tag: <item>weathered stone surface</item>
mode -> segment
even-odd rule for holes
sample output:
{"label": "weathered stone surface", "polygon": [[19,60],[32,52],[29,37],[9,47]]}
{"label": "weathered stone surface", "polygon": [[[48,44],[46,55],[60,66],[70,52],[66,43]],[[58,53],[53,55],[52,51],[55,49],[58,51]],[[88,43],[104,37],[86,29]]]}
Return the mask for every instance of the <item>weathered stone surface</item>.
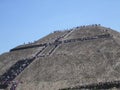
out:
{"label": "weathered stone surface", "polygon": [[[120,80],[120,36],[119,32],[117,32],[111,29],[97,25],[93,25],[89,26],[86,26],[74,28],[69,31],[58,31],[51,34],[29,45],[27,46],[33,45],[43,44],[46,43],[45,46],[32,48],[28,48],[19,50],[12,51],[1,55],[0,58],[0,75],[2,75],[9,70],[10,67],[20,60],[28,58],[34,58],[33,62],[31,63],[22,71],[15,77],[15,81],[23,82],[18,84],[17,89],[18,90],[57,90],[61,89],[86,85],[96,84],[100,82],[107,82],[116,81]],[[17,46],[20,47],[28,47],[26,46],[28,45],[20,45],[22,46]],[[116,88],[112,87],[111,90],[118,90]],[[68,90],[80,90],[78,89],[65,89]],[[6,90],[10,88],[9,86]]]}

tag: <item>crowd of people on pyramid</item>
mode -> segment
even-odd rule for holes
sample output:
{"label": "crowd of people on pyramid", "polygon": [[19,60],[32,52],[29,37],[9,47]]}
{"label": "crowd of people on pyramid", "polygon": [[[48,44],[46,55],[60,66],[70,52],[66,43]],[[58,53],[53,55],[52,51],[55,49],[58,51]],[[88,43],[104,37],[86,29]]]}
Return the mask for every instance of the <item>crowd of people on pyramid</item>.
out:
{"label": "crowd of people on pyramid", "polygon": [[10,84],[11,81],[15,79],[15,77],[21,73],[33,60],[34,59],[28,59],[30,60],[26,59],[25,60],[21,60],[17,62],[6,72],[1,76],[0,77],[0,85],[5,85],[3,84],[7,85]]}
{"label": "crowd of people on pyramid", "polygon": [[[14,51],[24,49],[37,47],[41,47],[46,45],[50,45],[57,44],[65,43],[73,41],[74,43],[74,41],[78,41],[91,40],[95,39],[100,38],[99,36],[103,36],[104,35],[99,35],[97,36],[99,37],[88,37],[75,39],[69,40],[65,40],[61,41],[60,39],[65,37],[64,36],[68,34],[75,29],[80,28],[90,27],[94,27],[101,26],[100,24],[91,24],[93,25],[88,25],[84,26],[86,25],[76,27],[69,30],[68,29],[68,33],[65,34],[56,38],[55,41],[56,42],[53,42],[49,43],[51,42],[46,43],[36,44],[28,44],[22,45],[19,47],[14,48],[9,51]],[[54,33],[59,32],[61,31],[58,30],[56,31],[54,31]],[[107,30],[108,29],[104,30],[107,31]],[[106,36],[107,36],[107,35],[106,34]]]}
{"label": "crowd of people on pyramid", "polygon": [[[0,77],[0,81],[2,81],[6,82],[6,81],[14,79],[14,77],[18,75],[26,66],[30,64],[31,60],[25,59],[27,60],[21,60],[16,63],[4,74]],[[78,41],[91,40],[99,38],[105,38],[110,37],[110,34],[106,34],[102,35],[98,35],[93,37],[89,37],[74,39],[64,40],[63,42],[58,40],[61,38],[57,38],[54,42],[55,43],[51,43],[56,46],[54,47],[56,48],[58,44],[65,43],[73,42]],[[50,45],[52,44],[50,43],[46,44],[43,45]],[[51,53],[54,49],[53,49],[49,52]]]}
{"label": "crowd of people on pyramid", "polygon": [[86,37],[74,39],[65,40],[62,42],[67,43],[72,42],[81,41],[92,40],[102,38],[106,38],[110,37],[110,34],[105,34],[103,35],[98,35],[91,37]]}
{"label": "crowd of people on pyramid", "polygon": [[37,47],[46,46],[53,45],[57,45],[65,43],[74,42],[79,41],[92,40],[102,38],[107,38],[111,36],[110,34],[104,34],[102,35],[98,35],[91,37],[86,37],[73,39],[63,40],[64,41],[59,40],[64,36],[58,37],[56,38],[54,42],[50,42],[37,45],[32,45],[27,47],[17,48],[12,49],[9,51],[14,51],[24,49]]}
{"label": "crowd of people on pyramid", "polygon": [[[17,61],[14,65],[11,66],[10,69],[7,70],[4,74],[0,76],[0,88],[7,88],[8,86],[8,85],[12,84],[11,89],[9,90],[15,90],[15,89],[17,85],[16,85],[14,81],[14,83],[12,82],[16,77],[17,76],[31,63],[35,60],[35,57],[36,59],[38,54],[36,54],[36,55],[29,58],[28,58],[21,60]],[[42,50],[39,51],[42,52]]]}
{"label": "crowd of people on pyramid", "polygon": [[98,35],[91,37],[85,37],[81,38],[71,39],[60,41],[56,39],[57,40],[53,43],[47,43],[47,45],[56,45],[64,43],[67,43],[81,41],[92,40],[102,38],[107,38],[111,36],[110,34],[104,34],[102,35]]}
{"label": "crowd of people on pyramid", "polygon": [[101,38],[106,38],[110,37],[110,34],[106,34],[102,35],[98,35],[91,37],[86,37],[73,39],[65,40],[61,41],[57,40],[53,43],[50,44],[49,42],[49,45],[53,44],[57,45],[56,44],[66,43],[71,42],[80,41],[91,40]]}
{"label": "crowd of people on pyramid", "polygon": [[94,90],[98,89],[103,90],[103,89],[107,90],[105,89],[116,88],[120,88],[120,81],[118,79],[118,81],[104,82],[100,82],[91,84],[78,86],[74,87],[65,88],[63,89],[58,89],[61,90],[71,90],[76,89],[74,90],[83,89],[90,89],[91,90],[96,89]]}
{"label": "crowd of people on pyramid", "polygon": [[[5,85],[3,84],[8,85],[9,85],[11,81],[15,79],[15,77],[21,73],[35,58],[37,58],[38,55],[37,54],[31,58],[27,59],[21,60],[17,62],[6,72],[1,76],[0,77],[0,85]],[[56,39],[55,40],[53,43],[45,43],[41,45],[48,47],[47,46],[51,45],[55,45],[55,47],[48,53],[51,54],[58,45],[62,43],[66,43],[80,41],[91,40],[101,38],[106,38],[110,37],[110,34],[104,34],[102,35],[98,35],[91,37],[87,37],[75,39],[72,39],[60,41],[60,39],[64,36],[59,37]],[[40,53],[42,50],[39,52]]]}

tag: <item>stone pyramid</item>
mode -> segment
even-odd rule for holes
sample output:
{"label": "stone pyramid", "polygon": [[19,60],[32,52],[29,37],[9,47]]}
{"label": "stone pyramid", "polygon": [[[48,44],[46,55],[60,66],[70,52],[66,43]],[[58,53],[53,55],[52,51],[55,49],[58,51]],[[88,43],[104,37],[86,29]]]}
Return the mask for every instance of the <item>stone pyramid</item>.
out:
{"label": "stone pyramid", "polygon": [[94,24],[95,25],[91,25],[76,27],[69,30],[60,31],[56,31],[32,43],[21,45],[14,48],[9,51],[11,52],[3,53],[0,57],[0,89],[3,90],[10,90],[10,88],[17,88],[14,90],[94,90],[98,89],[102,90],[106,89],[113,90],[119,90],[120,88],[120,36],[119,32],[117,32],[109,28],[104,27],[100,25]]}

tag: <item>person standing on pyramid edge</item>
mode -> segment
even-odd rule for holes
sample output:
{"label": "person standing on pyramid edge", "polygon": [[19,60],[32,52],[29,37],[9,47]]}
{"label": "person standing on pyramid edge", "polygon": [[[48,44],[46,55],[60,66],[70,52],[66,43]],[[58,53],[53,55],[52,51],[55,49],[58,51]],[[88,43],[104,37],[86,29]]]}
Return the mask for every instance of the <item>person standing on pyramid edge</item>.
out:
{"label": "person standing on pyramid edge", "polygon": [[11,85],[12,83],[10,90],[16,90],[17,87],[19,83],[23,83],[21,82],[12,81]]}

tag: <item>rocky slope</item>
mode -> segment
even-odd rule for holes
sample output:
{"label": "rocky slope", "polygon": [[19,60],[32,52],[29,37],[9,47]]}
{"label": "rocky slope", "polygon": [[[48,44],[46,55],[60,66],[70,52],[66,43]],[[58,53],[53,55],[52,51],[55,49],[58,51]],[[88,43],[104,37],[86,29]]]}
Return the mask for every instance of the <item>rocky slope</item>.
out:
{"label": "rocky slope", "polygon": [[[21,45],[13,49],[12,50],[11,52],[5,53],[0,56],[0,76],[1,74],[0,80],[6,82],[4,83],[0,84],[2,85],[7,83],[8,87],[6,89],[10,88],[11,84],[9,86],[9,83],[14,80],[16,81],[23,82],[18,84],[17,89],[18,90],[57,90],[61,89],[66,90],[81,90],[80,87],[84,86],[87,85],[87,89],[91,89],[90,85],[94,84],[92,89],[99,86],[97,85],[102,85],[98,87],[105,85],[106,88],[106,82],[111,83],[112,82],[113,87],[110,87],[110,85],[108,85],[108,89],[115,89],[114,87],[118,88],[115,83],[120,80],[120,33],[108,28],[98,25],[87,25],[89,26],[85,26],[77,27],[67,31],[57,31],[33,43],[25,45]],[[24,62],[20,62],[18,67],[17,61],[18,63],[21,59]],[[18,74],[14,75],[13,71]],[[9,79],[4,79],[8,77],[9,75]],[[119,81],[117,84],[120,85]],[[73,88],[75,87],[79,87],[79,88]],[[19,48],[18,51],[16,48]],[[102,84],[98,84],[101,82]],[[5,78],[3,78],[4,75]]]}

